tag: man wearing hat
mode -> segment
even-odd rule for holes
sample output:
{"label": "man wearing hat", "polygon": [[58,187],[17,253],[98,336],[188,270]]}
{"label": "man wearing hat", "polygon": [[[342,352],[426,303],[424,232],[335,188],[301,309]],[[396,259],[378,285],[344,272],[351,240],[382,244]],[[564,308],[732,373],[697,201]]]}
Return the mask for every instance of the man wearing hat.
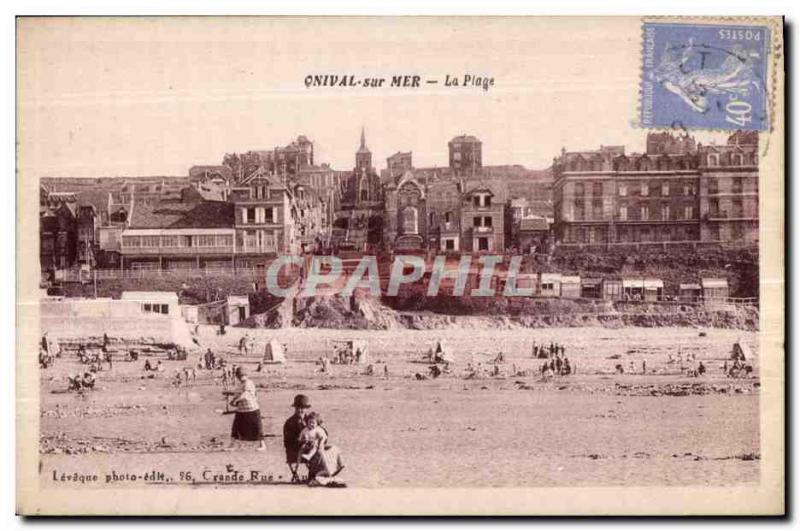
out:
{"label": "man wearing hat", "polygon": [[299,481],[297,474],[297,464],[300,447],[299,435],[306,426],[305,418],[311,406],[309,397],[303,394],[299,394],[294,397],[294,401],[292,405],[294,409],[294,414],[286,420],[283,429],[284,446],[286,453],[286,461],[290,468],[292,473],[292,480]]}

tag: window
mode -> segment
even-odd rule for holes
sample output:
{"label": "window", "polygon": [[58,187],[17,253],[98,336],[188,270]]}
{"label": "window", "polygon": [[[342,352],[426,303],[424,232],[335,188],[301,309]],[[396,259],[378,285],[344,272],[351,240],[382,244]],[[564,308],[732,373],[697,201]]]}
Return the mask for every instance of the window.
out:
{"label": "window", "polygon": [[628,207],[626,206],[621,206],[619,210],[619,219],[622,221],[627,221],[628,217]]}
{"label": "window", "polygon": [[603,192],[603,183],[601,182],[594,182],[593,184],[593,188],[592,192],[594,197],[602,196]]}
{"label": "window", "polygon": [[668,204],[663,204],[661,208],[661,219],[664,220],[669,220],[670,218],[670,208]]}
{"label": "window", "polygon": [[488,251],[489,249],[489,239],[485,237],[480,237],[482,238],[478,238],[478,250],[481,251]]}
{"label": "window", "polygon": [[178,247],[180,239],[178,236],[171,236],[167,235],[165,236],[161,236],[161,247]]}
{"label": "window", "polygon": [[585,192],[584,188],[584,184],[580,182],[576,183],[575,184],[575,195],[578,196],[583,196]]}
{"label": "window", "polygon": [[709,215],[712,217],[718,217],[720,213],[719,200],[715,199],[711,199],[709,202]]}
{"label": "window", "polygon": [[651,241],[650,229],[647,227],[645,227],[641,229],[640,234],[640,241],[644,242],[648,242]]}
{"label": "window", "polygon": [[739,198],[733,199],[732,203],[733,217],[738,218],[744,217],[743,201]]}
{"label": "window", "polygon": [[473,227],[492,227],[492,216],[475,216],[473,219]]}
{"label": "window", "polygon": [[744,239],[744,227],[739,223],[734,223],[732,226],[732,239],[737,241]]}
{"label": "window", "polygon": [[455,250],[455,240],[451,238],[444,239],[445,249],[446,250],[450,251]]}
{"label": "window", "polygon": [[739,194],[743,192],[743,181],[742,177],[734,177],[732,181],[732,192],[735,193]]}
{"label": "window", "polygon": [[719,155],[715,153],[712,153],[708,155],[707,160],[707,165],[710,166],[718,166],[719,164]]}
{"label": "window", "polygon": [[576,200],[574,207],[574,216],[575,220],[585,220],[585,214],[584,203]]}
{"label": "window", "polygon": [[650,216],[649,215],[649,206],[647,205],[642,205],[640,209],[640,219],[643,220],[648,220]]}
{"label": "window", "polygon": [[691,183],[684,183],[683,186],[683,195],[686,196],[694,195],[694,185]]}
{"label": "window", "polygon": [[708,189],[708,193],[711,194],[718,194],[719,192],[719,188],[718,179],[713,177],[709,177],[707,183]]}
{"label": "window", "polygon": [[127,248],[137,248],[141,246],[141,240],[139,236],[125,236],[123,239],[123,246]]}
{"label": "window", "polygon": [[146,248],[158,248],[160,244],[160,236],[141,236],[141,247]]}
{"label": "window", "polygon": [[626,196],[627,194],[627,185],[623,183],[622,183],[618,185],[618,194],[621,196]]}
{"label": "window", "polygon": [[453,213],[450,211],[449,211],[445,213],[445,222],[448,223],[452,222]]}
{"label": "window", "polygon": [[685,219],[689,220],[694,218],[693,206],[685,206],[684,209],[684,219]]}
{"label": "window", "polygon": [[148,313],[157,313],[167,315],[169,314],[169,308],[168,304],[143,303],[142,308],[143,312]]}
{"label": "window", "polygon": [[602,200],[598,199],[594,199],[592,203],[592,211],[593,219],[602,219],[603,212],[602,205]]}
{"label": "window", "polygon": [[554,290],[554,283],[550,282],[543,282],[541,285],[541,289],[544,291],[550,291]]}
{"label": "window", "polygon": [[641,185],[641,195],[644,196],[648,196],[649,194],[649,184],[646,182],[642,182]]}
{"label": "window", "polygon": [[663,182],[661,188],[661,192],[662,196],[669,196],[670,194],[670,187],[669,182]]}
{"label": "window", "polygon": [[744,164],[744,160],[743,155],[738,153],[734,153],[731,157],[731,164],[735,166],[740,166]]}
{"label": "window", "polygon": [[215,243],[215,235],[199,235],[195,237],[196,242],[195,243],[197,247],[214,247]]}

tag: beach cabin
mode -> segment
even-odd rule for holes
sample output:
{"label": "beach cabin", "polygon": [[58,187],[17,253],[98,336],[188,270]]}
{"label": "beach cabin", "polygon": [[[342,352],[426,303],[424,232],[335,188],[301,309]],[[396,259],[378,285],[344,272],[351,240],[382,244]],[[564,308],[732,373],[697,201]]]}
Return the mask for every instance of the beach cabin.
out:
{"label": "beach cabin", "polygon": [[644,300],[652,302],[663,300],[663,287],[664,289],[663,281],[659,279],[644,279],[643,283],[644,289]]}
{"label": "beach cabin", "polygon": [[243,296],[231,295],[227,297],[227,306],[226,311],[227,319],[227,323],[231,325],[236,325],[241,323],[248,318],[250,314],[249,301],[249,296]]}
{"label": "beach cabin", "polygon": [[702,289],[699,283],[680,283],[679,286],[679,300],[682,302],[696,302],[702,299]]}
{"label": "beach cabin", "polygon": [[623,297],[627,300],[644,300],[644,279],[623,278],[622,283]]}
{"label": "beach cabin", "polygon": [[199,309],[197,305],[181,305],[181,313],[184,319],[188,323],[195,324],[199,324]]}
{"label": "beach cabin", "polygon": [[623,298],[623,293],[622,280],[618,279],[602,279],[602,298],[605,300],[619,300]]}
{"label": "beach cabin", "polygon": [[701,281],[702,295],[705,302],[726,302],[729,296],[729,288],[727,279],[713,278],[703,278]]}
{"label": "beach cabin", "polygon": [[598,299],[602,298],[602,280],[594,278],[581,278],[581,297],[584,298]]}
{"label": "beach cabin", "polygon": [[561,275],[554,273],[540,273],[539,278],[539,295],[546,297],[559,297],[561,293]]}
{"label": "beach cabin", "polygon": [[581,297],[581,278],[578,276],[561,276],[561,297],[563,298],[576,299]]}
{"label": "beach cabin", "polygon": [[123,291],[120,298],[125,301],[129,301],[137,303],[141,312],[147,314],[157,314],[168,315],[174,317],[181,317],[182,315],[177,293],[171,292],[156,292],[134,291]]}

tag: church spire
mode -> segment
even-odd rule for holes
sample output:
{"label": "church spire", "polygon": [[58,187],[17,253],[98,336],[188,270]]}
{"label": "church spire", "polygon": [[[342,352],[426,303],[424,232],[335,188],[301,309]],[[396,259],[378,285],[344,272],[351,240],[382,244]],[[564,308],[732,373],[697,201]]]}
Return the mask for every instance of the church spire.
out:
{"label": "church spire", "polygon": [[361,139],[360,149],[364,150],[366,149],[365,136],[365,129],[363,125],[362,124]]}

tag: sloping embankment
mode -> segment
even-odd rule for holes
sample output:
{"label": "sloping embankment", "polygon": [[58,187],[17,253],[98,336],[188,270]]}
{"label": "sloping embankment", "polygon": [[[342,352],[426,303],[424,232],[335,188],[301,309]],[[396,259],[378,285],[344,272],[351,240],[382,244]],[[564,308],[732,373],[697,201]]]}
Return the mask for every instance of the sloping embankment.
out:
{"label": "sloping embankment", "polygon": [[706,327],[749,330],[758,330],[758,308],[749,306],[726,305],[712,308],[699,305],[627,303],[615,303],[603,301],[577,301],[558,299],[532,299],[520,300],[496,299],[432,298],[421,308],[418,303],[395,300],[384,301],[369,297],[344,298],[333,296],[299,299],[287,299],[271,311],[252,316],[244,325],[261,328],[279,328],[283,327],[378,330],[400,329],[499,328],[509,329],[520,328],[599,326],[613,328],[629,326],[644,327]]}

